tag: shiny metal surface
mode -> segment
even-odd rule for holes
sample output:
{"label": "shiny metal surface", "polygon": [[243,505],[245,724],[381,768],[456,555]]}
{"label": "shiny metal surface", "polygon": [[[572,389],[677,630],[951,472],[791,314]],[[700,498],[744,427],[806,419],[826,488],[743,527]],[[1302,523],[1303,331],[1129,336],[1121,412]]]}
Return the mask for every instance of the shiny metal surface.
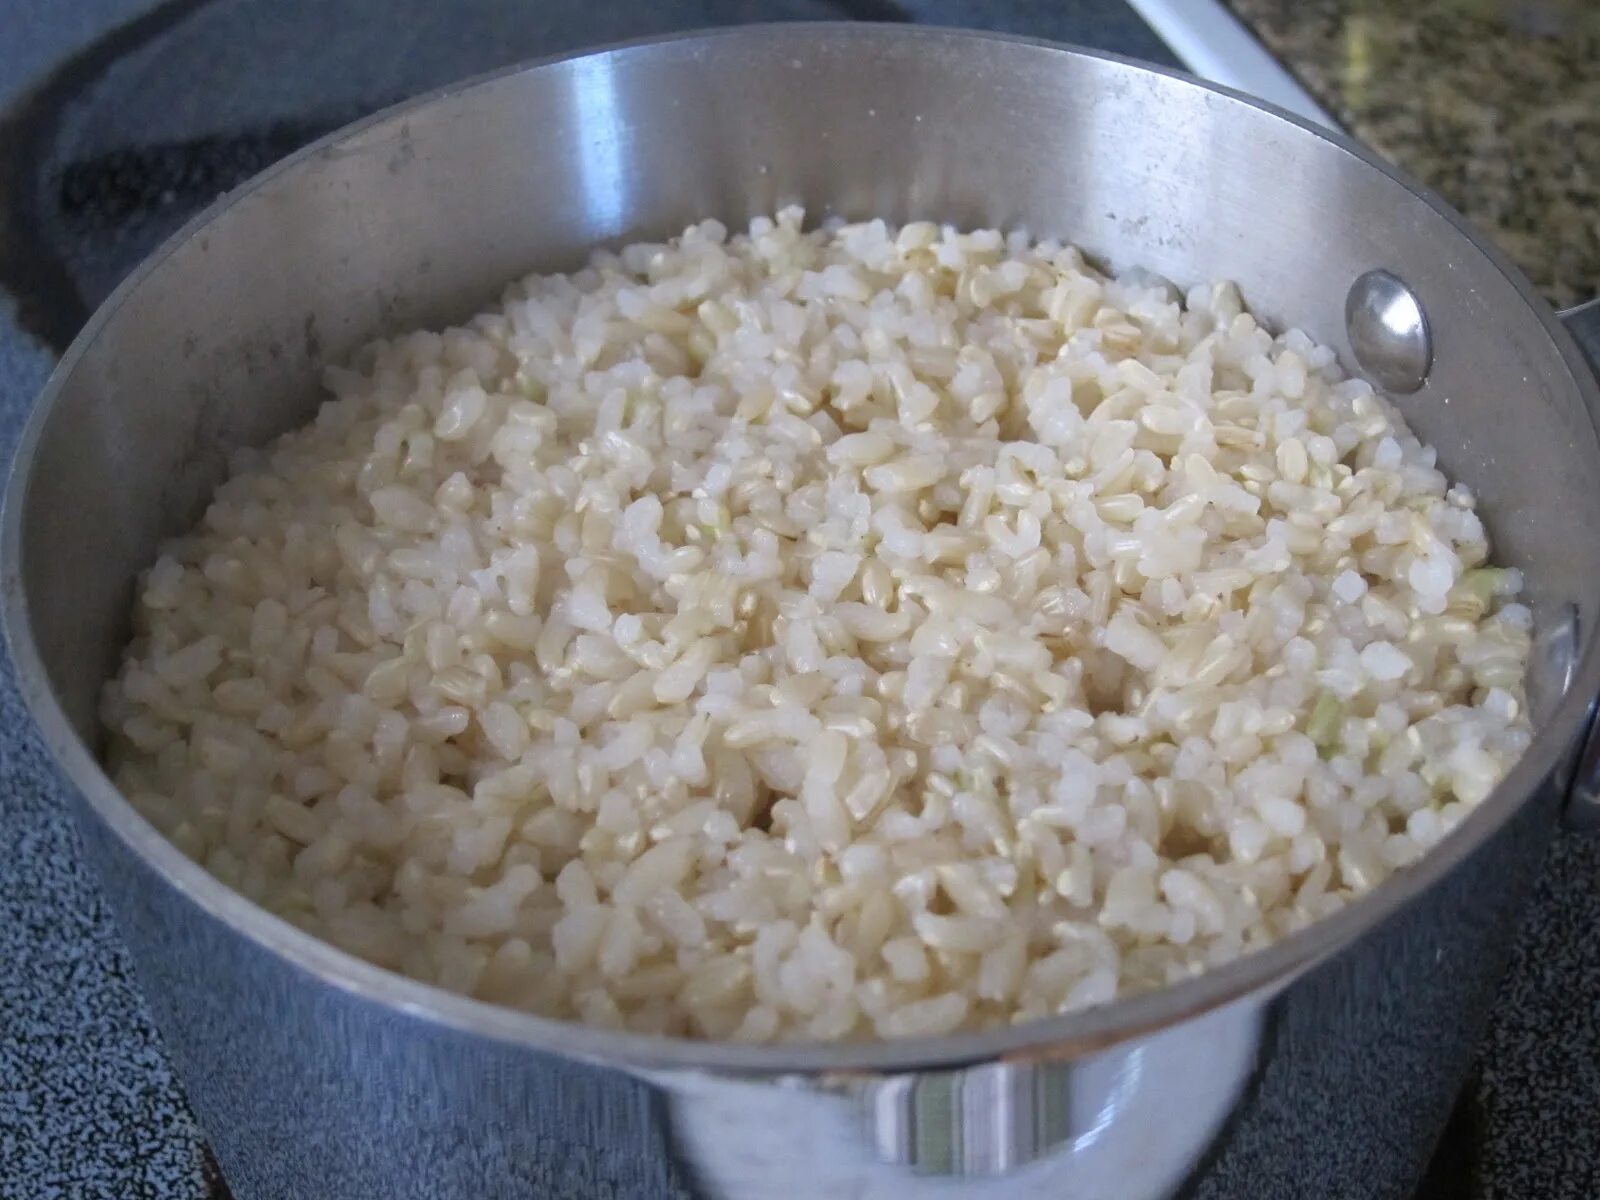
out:
{"label": "shiny metal surface", "polygon": [[1385,269],[1374,269],[1361,274],[1352,284],[1345,300],[1346,332],[1356,364],[1374,385],[1393,394],[1407,394],[1417,391],[1425,381],[1433,357],[1432,340],[1426,316],[1416,295],[1400,278]]}
{"label": "shiny metal surface", "polygon": [[[1248,1116],[1273,1103],[1336,1103],[1339,1118],[1384,1113],[1374,1133],[1415,1125],[1425,1146],[1450,1097],[1448,1070],[1427,1098],[1396,1106],[1383,1080],[1467,1060],[1475,996],[1488,994],[1510,919],[1556,810],[1551,778],[1567,769],[1599,683],[1600,549],[1596,385],[1553,316],[1517,274],[1436,202],[1364,152],[1213,88],[1113,59],[1026,42],[891,26],[798,26],[718,32],[540,64],[456,88],[376,118],[280,164],[187,229],[108,301],[63,360],[25,433],[5,502],[0,588],[18,679],[47,743],[81,795],[84,833],[190,1094],[237,1197],[502,1197],[549,1194],[560,1163],[623,1195],[904,1195],[951,1186],[930,1172],[971,1170],[983,1193],[1136,1199],[1167,1194],[1197,1155],[1249,1157]],[[572,267],[594,243],[668,234],[707,214],[735,223],[796,197],[822,214],[1013,226],[1072,239],[1112,267],[1141,265],[1182,282],[1233,277],[1260,316],[1301,326],[1348,357],[1343,282],[1380,266],[1408,282],[1430,317],[1436,360],[1407,416],[1481,499],[1500,556],[1524,570],[1539,627],[1574,614],[1582,641],[1566,695],[1551,696],[1534,746],[1498,790],[1433,855],[1335,916],[1276,946],[1181,985],[1079,1014],[981,1034],[851,1046],[698,1044],[565,1026],[446,994],[352,959],[255,908],[179,855],[119,797],[94,760],[96,696],[124,638],[132,583],[160,540],[191,523],[236,446],[258,444],[306,419],[316,405],[318,370],[376,333],[463,317],[521,270]],[[1413,1019],[1415,1033],[1391,1040],[1357,1034],[1343,1022],[1372,1005]],[[1454,966],[1445,991],[1435,966],[1448,946]]]}
{"label": "shiny metal surface", "polygon": [[1585,354],[1595,370],[1600,371],[1600,296],[1585,303],[1563,311],[1559,314],[1559,318]]}
{"label": "shiny metal surface", "polygon": [[1563,810],[1562,818],[1564,827],[1572,831],[1590,834],[1600,833],[1600,722],[1591,724],[1575,767]]}
{"label": "shiny metal surface", "polygon": [[[1567,829],[1587,833],[1600,833],[1600,721],[1600,714],[1592,713],[1590,726],[1583,743],[1567,794],[1562,823]],[[1559,313],[1559,317],[1594,369],[1600,373],[1600,297]]]}
{"label": "shiny metal surface", "polygon": [[[1071,1060],[999,1061],[951,1070],[781,1082],[714,1079],[668,1085],[673,1139],[708,1196],[851,1197],[855,1200],[895,1200],[955,1186],[942,1176],[962,1176],[960,1194],[1007,1200],[1038,1196],[1059,1200],[1109,1200],[1170,1194],[1222,1127],[1257,1066],[1263,1013],[1259,1002],[1249,997],[1158,1033]],[[774,1129],[786,1130],[784,1153],[773,1155]]]}

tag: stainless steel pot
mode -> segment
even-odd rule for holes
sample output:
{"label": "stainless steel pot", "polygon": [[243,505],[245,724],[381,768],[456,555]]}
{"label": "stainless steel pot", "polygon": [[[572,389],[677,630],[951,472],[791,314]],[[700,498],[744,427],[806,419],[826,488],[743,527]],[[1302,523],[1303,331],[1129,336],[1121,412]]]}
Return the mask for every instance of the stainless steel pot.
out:
{"label": "stainless steel pot", "polygon": [[[83,833],[197,1113],[239,1199],[695,1194],[715,1197],[951,1195],[955,1175],[976,1195],[1133,1199],[1237,1184],[1227,1194],[1327,1194],[1325,1174],[1339,1171],[1348,1195],[1403,1193],[1459,1082],[1529,874],[1555,821],[1600,683],[1600,453],[1595,382],[1570,338],[1523,278],[1440,202],[1363,150],[1229,93],[1123,61],[1030,42],[899,27],[809,25],[711,33],[547,62],[463,85],[381,115],[298,154],[217,205],[124,284],[73,345],[38,404],[17,457],[4,511],[3,609],[20,683],[47,743],[76,789]],[[737,223],[793,197],[820,213],[1016,226],[1072,239],[1116,268],[1140,264],[1182,281],[1233,277],[1265,318],[1298,324],[1394,385],[1420,384],[1402,403],[1409,420],[1480,497],[1501,557],[1525,569],[1541,638],[1532,679],[1540,736],[1501,787],[1438,851],[1336,916],[1266,951],[1169,990],[1000,1032],[857,1046],[737,1047],[603,1033],[500,1010],[393,976],[312,940],[231,893],[172,848],[121,799],[96,763],[96,696],[125,638],[133,580],[161,539],[192,523],[234,446],[260,443],[310,417],[319,367],[377,332],[461,318],[518,271],[572,266],[596,242],[668,234],[707,214]],[[1361,1168],[1337,1156],[1350,1144],[1377,1149]]]}

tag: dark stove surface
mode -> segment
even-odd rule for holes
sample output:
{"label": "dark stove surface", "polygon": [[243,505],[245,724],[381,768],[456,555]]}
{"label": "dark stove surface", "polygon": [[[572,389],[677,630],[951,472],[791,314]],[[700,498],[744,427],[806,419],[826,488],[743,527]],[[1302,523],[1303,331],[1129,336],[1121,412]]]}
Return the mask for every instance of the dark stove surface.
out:
{"label": "dark stove surface", "polygon": [[1089,44],[1172,66],[1180,65],[1171,52],[1120,0],[1075,4],[1033,0],[679,0],[667,3],[548,0],[534,7],[518,0],[336,0],[236,0],[226,3],[186,0],[151,5],[147,16],[99,41],[62,68],[3,124],[0,153],[22,170],[0,202],[0,219],[20,235],[0,240],[0,283],[22,299],[27,326],[60,348],[121,276],[199,207],[300,145],[374,110],[449,82],[531,58],[639,37],[752,21],[871,20],[988,27]]}
{"label": "dark stove surface", "polygon": [[[0,455],[8,455],[19,422],[56,352],[129,269],[199,208],[291,150],[363,114],[448,81],[539,55],[673,30],[753,20],[868,19],[986,27],[1090,45],[1174,66],[1173,53],[1119,0],[680,0],[675,3],[490,0],[432,3],[427,0],[76,0],[5,0],[11,29],[0,34]],[[78,856],[54,780],[6,672],[0,681],[0,994],[0,1197],[216,1198],[227,1194],[142,1008],[114,931]],[[1600,839],[1556,844],[1474,1075],[1436,1153],[1420,1197],[1600,1197],[1600,1150],[1587,1134],[1600,1100]],[[1266,1190],[1217,1182],[1204,1195],[1373,1195],[1354,1176]]]}

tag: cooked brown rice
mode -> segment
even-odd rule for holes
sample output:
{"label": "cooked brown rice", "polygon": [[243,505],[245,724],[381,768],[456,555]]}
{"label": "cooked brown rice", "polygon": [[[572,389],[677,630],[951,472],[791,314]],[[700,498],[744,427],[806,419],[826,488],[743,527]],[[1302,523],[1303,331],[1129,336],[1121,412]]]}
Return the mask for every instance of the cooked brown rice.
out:
{"label": "cooked brown rice", "polygon": [[672,242],[599,255],[578,274],[530,277],[465,327],[377,343],[327,380],[333,395],[310,425],[240,459],[197,530],[169,544],[141,585],[135,642],[103,699],[116,779],[142,813],[219,879],[303,928],[379,965],[500,1003],[608,1027],[750,1041],[924,1034],[1031,1019],[1179,979],[1311,923],[1429,850],[1488,792],[1530,740],[1521,687],[1531,624],[1515,571],[1494,569],[1470,493],[1449,483],[1391,406],[1299,331],[1269,335],[1226,283],[1179,292],[1152,276],[1103,277],[1070,247],[1014,235],[868,222],[805,233],[793,208],[734,237],[707,221]]}

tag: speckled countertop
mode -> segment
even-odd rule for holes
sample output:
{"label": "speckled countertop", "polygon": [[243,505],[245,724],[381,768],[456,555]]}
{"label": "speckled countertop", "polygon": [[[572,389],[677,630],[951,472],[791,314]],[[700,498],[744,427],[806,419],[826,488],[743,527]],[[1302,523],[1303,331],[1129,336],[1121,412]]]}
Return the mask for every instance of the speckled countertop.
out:
{"label": "speckled countertop", "polygon": [[1600,295],[1600,4],[1584,0],[1226,0],[1231,8],[1345,128],[1435,189],[1497,240],[1558,308]]}

